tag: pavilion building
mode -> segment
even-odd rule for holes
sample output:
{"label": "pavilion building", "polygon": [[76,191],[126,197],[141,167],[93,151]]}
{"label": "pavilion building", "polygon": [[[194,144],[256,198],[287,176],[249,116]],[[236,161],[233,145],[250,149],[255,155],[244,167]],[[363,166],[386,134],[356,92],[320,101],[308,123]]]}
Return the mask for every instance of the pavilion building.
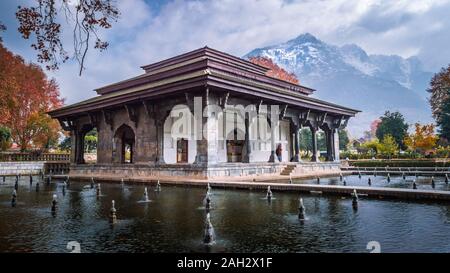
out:
{"label": "pavilion building", "polygon": [[[206,47],[142,67],[144,74],[97,89],[96,97],[48,112],[54,118],[58,119],[63,129],[71,132],[71,175],[183,176],[205,179],[212,177],[299,173],[319,171],[339,171],[339,145],[338,130],[344,129],[350,118],[360,111],[310,97],[314,89],[267,76],[268,69],[245,60],[210,48]],[[97,160],[96,164],[86,164],[84,157],[84,136],[95,127],[98,131]],[[309,128],[311,132],[312,159],[302,161],[300,150],[300,128]],[[324,132],[326,143],[326,149],[320,162],[317,146],[317,133],[320,129]]]}

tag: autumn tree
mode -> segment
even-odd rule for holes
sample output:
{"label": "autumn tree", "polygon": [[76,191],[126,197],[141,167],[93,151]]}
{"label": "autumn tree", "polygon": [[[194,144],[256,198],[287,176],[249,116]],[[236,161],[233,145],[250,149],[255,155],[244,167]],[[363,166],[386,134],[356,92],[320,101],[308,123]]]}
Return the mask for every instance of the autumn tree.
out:
{"label": "autumn tree", "polygon": [[25,150],[32,147],[39,148],[47,148],[56,142],[59,136],[60,127],[57,121],[50,118],[45,112],[62,106],[63,101],[60,97],[58,87],[55,81],[48,79],[46,75],[39,66],[31,63],[27,63],[19,56],[15,55],[9,51],[0,43],[0,113],[0,125],[7,127],[11,130],[11,137],[14,142],[18,144],[21,150]]}
{"label": "autumn tree", "polygon": [[442,68],[440,72],[435,74],[431,80],[429,88],[427,90],[430,94],[429,102],[432,110],[433,117],[438,121],[442,113],[442,106],[445,99],[449,96],[450,88],[450,65],[446,68]]}
{"label": "autumn tree", "polygon": [[439,128],[439,132],[441,136],[448,141],[450,138],[450,65],[446,68],[442,68],[440,72],[434,75],[430,82],[430,85],[427,91],[430,93],[430,97],[429,101],[432,111],[433,116]]}
{"label": "autumn tree", "polygon": [[405,138],[404,142],[408,148],[412,151],[422,153],[428,150],[433,149],[436,145],[438,138],[434,133],[435,127],[433,124],[420,125],[419,123],[415,123],[415,132],[412,134],[408,134]]}
{"label": "autumn tree", "polygon": [[[45,64],[47,69],[52,70],[58,69],[59,65],[72,57],[78,61],[80,76],[84,68],[85,59],[88,50],[91,46],[102,51],[108,47],[108,42],[102,40],[99,34],[100,30],[111,28],[113,22],[117,21],[119,13],[115,0],[79,0],[75,1],[67,0],[35,0],[30,2],[27,6],[19,6],[15,16],[19,22],[19,26],[18,30],[24,39],[34,39],[31,47],[37,51],[37,58],[38,62]],[[62,40],[62,24],[66,24],[72,27],[72,42],[67,44],[73,44],[73,54],[67,52]]]}
{"label": "autumn tree", "polygon": [[288,72],[284,69],[279,66],[275,63],[269,58],[265,57],[258,56],[254,57],[250,57],[249,60],[251,62],[267,68],[270,70],[265,74],[268,76],[276,78],[296,84],[299,84],[299,81],[295,74],[293,73]]}

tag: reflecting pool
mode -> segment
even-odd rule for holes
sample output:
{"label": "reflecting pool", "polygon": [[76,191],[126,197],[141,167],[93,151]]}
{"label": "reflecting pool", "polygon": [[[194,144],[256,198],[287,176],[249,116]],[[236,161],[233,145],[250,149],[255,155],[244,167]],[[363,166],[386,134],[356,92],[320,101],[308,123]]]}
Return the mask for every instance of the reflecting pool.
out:
{"label": "reflecting pool", "polygon": [[[108,183],[102,183],[100,194],[87,183],[72,181],[63,196],[63,181],[53,181],[50,185],[40,182],[39,191],[36,191],[36,177],[31,187],[26,177],[21,179],[18,186],[16,207],[11,207],[11,195],[14,188],[14,178],[8,178],[6,183],[0,182],[0,252],[67,252],[67,244],[72,241],[80,242],[81,252],[369,252],[366,247],[369,241],[380,242],[382,252],[450,252],[450,205],[446,203],[430,203],[367,199],[360,197],[357,211],[353,209],[351,197],[304,195],[273,191],[271,202],[266,200],[266,191],[220,189],[212,187],[210,194],[211,209],[209,215],[215,238],[214,244],[204,244],[206,212],[204,202],[207,188],[163,186],[159,192],[147,185],[148,202],[144,202],[144,185]],[[111,226],[109,219],[112,199],[117,210],[117,223]],[[306,220],[301,222],[298,218],[299,197],[303,198]],[[57,194],[57,214],[51,214],[52,195]],[[321,183],[340,183],[339,178],[321,179]],[[359,181],[358,176],[349,176],[346,181],[350,185]],[[385,182],[374,180],[374,184]]]}

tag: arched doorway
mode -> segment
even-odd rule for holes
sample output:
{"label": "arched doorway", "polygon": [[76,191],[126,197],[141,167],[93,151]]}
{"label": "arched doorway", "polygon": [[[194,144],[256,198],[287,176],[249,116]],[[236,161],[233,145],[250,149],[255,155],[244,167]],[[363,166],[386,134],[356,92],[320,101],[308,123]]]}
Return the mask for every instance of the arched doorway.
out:
{"label": "arched doorway", "polygon": [[244,134],[236,129],[229,133],[227,137],[226,143],[227,155],[227,162],[242,162],[243,157],[244,145],[244,140],[242,136],[242,134]]}
{"label": "arched doorway", "polygon": [[188,161],[188,140],[183,138],[177,140],[177,163],[187,163]]}
{"label": "arched doorway", "polygon": [[130,126],[123,124],[116,131],[114,137],[115,149],[115,161],[121,163],[133,163],[133,157],[135,142],[135,135],[133,130]]}

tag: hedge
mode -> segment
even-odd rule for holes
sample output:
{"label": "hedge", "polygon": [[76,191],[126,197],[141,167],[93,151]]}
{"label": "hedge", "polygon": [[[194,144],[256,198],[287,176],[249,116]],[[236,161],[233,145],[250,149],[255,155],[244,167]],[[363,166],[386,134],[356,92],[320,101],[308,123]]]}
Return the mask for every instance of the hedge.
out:
{"label": "hedge", "polygon": [[349,165],[357,167],[387,167],[385,166],[394,167],[450,167],[450,162],[438,162],[434,160],[362,160],[360,161],[349,161]]}

